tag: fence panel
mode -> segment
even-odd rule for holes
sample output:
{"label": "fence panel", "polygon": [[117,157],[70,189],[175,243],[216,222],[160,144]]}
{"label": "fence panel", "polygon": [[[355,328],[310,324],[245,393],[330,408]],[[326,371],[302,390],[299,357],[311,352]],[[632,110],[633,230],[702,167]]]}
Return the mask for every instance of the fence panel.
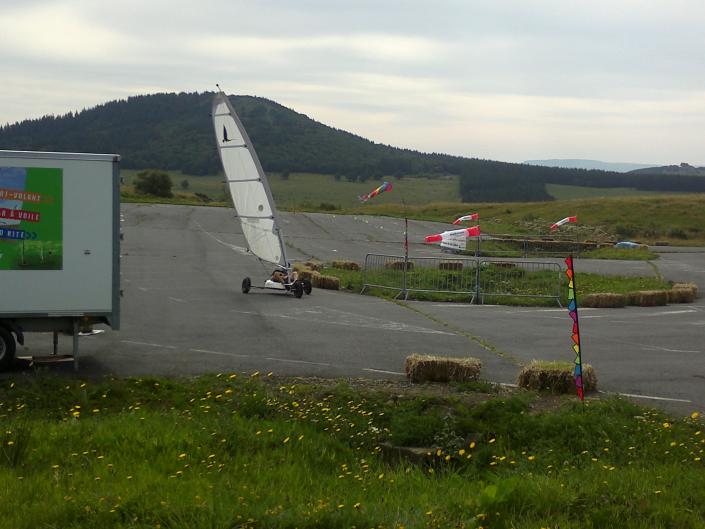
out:
{"label": "fence panel", "polygon": [[406,297],[408,292],[432,292],[466,294],[474,296],[477,284],[477,260],[469,258],[457,257],[448,258],[428,257],[410,257],[405,262],[404,257],[372,254],[367,254],[365,261],[365,267],[363,281],[363,292],[369,287],[383,288],[397,290]]}
{"label": "fence panel", "polygon": [[472,296],[472,300],[481,303],[485,297],[504,296],[542,298],[553,298],[560,305],[561,281],[561,267],[555,263],[528,261],[490,260],[481,260],[459,257],[409,257],[407,261],[403,256],[367,254],[363,274],[363,287],[361,293],[371,287],[395,290],[405,297],[414,292],[427,292],[465,294]]}
{"label": "fence panel", "polygon": [[484,302],[485,296],[503,296],[545,298],[554,298],[560,307],[561,279],[561,268],[557,263],[526,261],[480,260],[479,287],[480,302]]}

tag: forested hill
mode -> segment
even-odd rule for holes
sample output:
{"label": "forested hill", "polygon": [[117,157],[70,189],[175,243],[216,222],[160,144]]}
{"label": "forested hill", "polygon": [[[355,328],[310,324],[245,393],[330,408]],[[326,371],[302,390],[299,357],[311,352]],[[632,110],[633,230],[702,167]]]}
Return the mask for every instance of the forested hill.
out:
{"label": "forested hill", "polygon": [[[221,170],[210,116],[213,93],[172,93],[130,97],[126,100],[113,101],[90,109],[57,117],[49,116],[2,127],[0,131],[0,149],[93,152],[121,153],[123,167],[179,170],[193,175],[216,174]],[[366,179],[386,175],[439,174],[458,174],[463,158],[445,155],[427,154],[377,144],[358,136],[322,124],[267,99],[247,96],[230,96],[231,100],[253,143],[265,170],[330,174]]]}
{"label": "forested hill", "polygon": [[[230,96],[231,100],[253,142],[265,170],[271,172],[307,172],[338,175],[351,180],[359,180],[420,175],[433,176],[449,174],[460,175],[460,196],[467,201],[527,201],[550,200],[544,184],[553,183],[597,187],[629,187],[652,190],[705,192],[705,178],[695,175],[627,174],[592,170],[541,167],[414,151],[374,143],[364,138],[322,124],[267,99],[247,96]],[[0,127],[0,149],[117,153],[122,156],[122,167],[135,169],[152,168],[181,171],[193,175],[216,174],[221,170],[210,115],[213,93],[166,93],[135,97],[106,103],[93,108],[60,116],[48,116]]]}

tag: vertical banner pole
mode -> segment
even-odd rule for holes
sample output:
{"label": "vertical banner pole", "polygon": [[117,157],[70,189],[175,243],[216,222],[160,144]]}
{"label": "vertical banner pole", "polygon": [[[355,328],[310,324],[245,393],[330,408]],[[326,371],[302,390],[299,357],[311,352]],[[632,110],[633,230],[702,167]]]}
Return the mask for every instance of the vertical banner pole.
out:
{"label": "vertical banner pole", "polygon": [[572,336],[573,344],[573,349],[576,354],[574,362],[575,366],[574,371],[576,390],[580,399],[584,404],[584,392],[582,366],[581,348],[579,326],[577,298],[575,284],[575,276],[573,264],[573,259],[572,254],[565,260],[567,266],[566,273],[569,281],[568,286],[568,306],[569,314],[573,322]]}

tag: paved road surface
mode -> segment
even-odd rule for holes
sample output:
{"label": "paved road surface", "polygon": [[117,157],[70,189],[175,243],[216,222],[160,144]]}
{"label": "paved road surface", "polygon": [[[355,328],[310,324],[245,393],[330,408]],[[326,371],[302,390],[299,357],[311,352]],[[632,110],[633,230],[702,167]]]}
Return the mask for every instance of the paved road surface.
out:
{"label": "paved road surface", "polygon": [[[276,293],[254,291],[247,296],[240,293],[240,282],[245,275],[262,280],[271,272],[243,251],[244,241],[230,209],[128,204],[123,206],[125,239],[122,258],[123,330],[81,339],[81,374],[176,375],[226,371],[273,371],[279,374],[331,376],[400,377],[405,357],[412,352],[481,358],[484,379],[507,383],[515,382],[520,363],[534,358],[571,360],[569,321],[565,310],[413,302],[405,306],[366,296],[318,290],[300,300]],[[680,412],[705,409],[705,299],[699,298],[697,303],[654,308],[582,309],[581,320],[586,361],[596,366],[601,390],[652,397],[640,401]],[[314,256],[321,259],[344,258],[362,261],[366,253],[399,253],[404,221],[397,219],[313,214],[282,214],[291,260]],[[668,279],[695,281],[704,286],[705,253],[668,253],[658,263],[661,273]],[[650,275],[655,272],[648,263],[579,260],[576,269],[614,273]],[[416,241],[447,226],[428,222],[409,222],[410,240]],[[24,353],[46,354],[50,345],[49,335],[30,335]],[[412,255],[438,255],[438,248],[412,243]],[[70,341],[62,339],[62,347],[70,348]]]}

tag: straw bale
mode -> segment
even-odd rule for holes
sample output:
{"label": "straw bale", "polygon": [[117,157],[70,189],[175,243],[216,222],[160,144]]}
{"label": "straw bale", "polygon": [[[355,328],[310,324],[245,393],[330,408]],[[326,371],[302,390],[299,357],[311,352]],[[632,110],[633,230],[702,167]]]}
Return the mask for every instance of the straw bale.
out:
{"label": "straw bale", "polygon": [[313,274],[311,279],[312,283],[312,286],[316,288],[322,289],[339,290],[340,286],[340,281],[338,277],[332,276],[326,276],[318,273],[314,277]]}
{"label": "straw bale", "polygon": [[439,270],[452,271],[462,271],[463,267],[463,261],[440,261],[438,265]]}
{"label": "straw bale", "polygon": [[467,381],[476,381],[479,377],[482,365],[481,361],[475,358],[456,358],[428,355],[412,354],[406,358],[405,365],[405,370],[407,377],[412,382],[432,382]]}
{"label": "straw bale", "polygon": [[628,297],[623,294],[611,293],[594,293],[592,294],[587,294],[580,299],[580,306],[587,308],[621,308],[626,306]]}
{"label": "straw bale", "polygon": [[331,263],[332,268],[347,270],[358,271],[360,270],[360,265],[354,261],[344,260],[333,260]]}
{"label": "straw bale", "polygon": [[644,291],[640,291],[630,292],[628,295],[628,304],[630,305],[646,307],[647,306],[662,306],[668,304],[668,293],[664,290],[648,290]]}
{"label": "straw bale", "polygon": [[[385,263],[385,268],[397,270],[404,270],[405,261],[401,260],[396,260]],[[414,263],[410,261],[407,264],[407,270],[412,270],[414,267]]]}
{"label": "straw bale", "polygon": [[668,296],[668,303],[692,303],[695,299],[696,295],[694,290],[689,288],[673,288],[670,290],[666,291]]}
{"label": "straw bale", "polygon": [[304,266],[314,271],[319,271],[324,267],[324,263],[317,261],[313,260],[309,260],[304,263]]}
{"label": "straw bale", "polygon": [[495,267],[500,268],[512,269],[517,268],[517,264],[510,262],[491,262],[491,265]]}
{"label": "straw bale", "polygon": [[[518,376],[517,384],[521,387],[528,389],[537,391],[546,390],[558,393],[570,393],[575,392],[574,364],[566,362],[549,362],[533,361],[523,368]],[[587,393],[596,390],[597,384],[596,374],[592,366],[588,364],[583,364],[582,369],[583,384],[584,392]]]}
{"label": "straw bale", "polygon": [[693,297],[696,298],[698,297],[698,286],[694,283],[674,283],[672,287],[674,289],[688,289],[693,291]]}
{"label": "straw bale", "polygon": [[298,278],[301,279],[305,279],[310,280],[312,284],[316,281],[315,280],[314,278],[320,276],[320,272],[311,270],[312,269],[303,269],[305,270],[300,270],[298,273]]}

